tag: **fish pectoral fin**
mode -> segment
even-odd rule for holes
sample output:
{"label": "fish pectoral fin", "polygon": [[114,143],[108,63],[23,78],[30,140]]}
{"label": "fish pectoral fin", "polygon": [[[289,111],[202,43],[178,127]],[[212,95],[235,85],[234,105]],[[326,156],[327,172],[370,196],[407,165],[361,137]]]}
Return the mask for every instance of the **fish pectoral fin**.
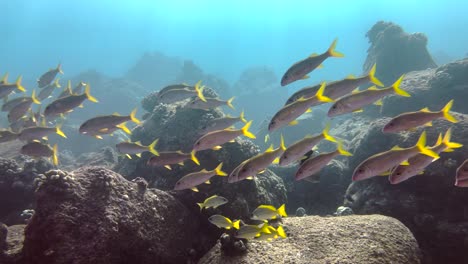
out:
{"label": "fish pectoral fin", "polygon": [[350,93],[353,94],[359,93],[359,88],[360,87],[356,88]]}
{"label": "fish pectoral fin", "polygon": [[376,102],[372,103],[377,106],[382,106],[383,104],[383,103],[382,99],[377,100]]}
{"label": "fish pectoral fin", "polygon": [[228,141],[230,143],[235,143],[235,139]]}
{"label": "fish pectoral fin", "polygon": [[137,157],[141,158],[141,153],[138,153],[134,155],[138,156]]}
{"label": "fish pectoral fin", "polygon": [[407,129],[407,131],[412,132],[416,132],[417,130],[417,128],[413,128],[415,127]]}
{"label": "fish pectoral fin", "polygon": [[191,190],[195,192],[199,192],[198,188],[196,187],[192,187]]}
{"label": "fish pectoral fin", "polygon": [[433,126],[432,121],[429,122],[425,124],[424,125],[424,126],[431,127]]}
{"label": "fish pectoral fin", "polygon": [[391,150],[403,150],[403,148],[402,148],[397,145],[394,146],[394,148],[393,146]]}
{"label": "fish pectoral fin", "polygon": [[173,170],[172,169],[170,165],[164,165],[165,168],[169,170]]}
{"label": "fish pectoral fin", "polygon": [[254,180],[254,177],[253,176],[249,176],[245,178],[248,180]]}
{"label": "fish pectoral fin", "polygon": [[127,154],[125,154],[126,157],[130,159],[132,159],[131,155]]}
{"label": "fish pectoral fin", "polygon": [[310,108],[308,108],[305,113],[311,113],[312,111],[312,109]]}
{"label": "fish pectoral fin", "polygon": [[207,184],[211,184],[210,180],[208,180],[204,183]]}
{"label": "fish pectoral fin", "polygon": [[258,173],[258,174],[262,174],[265,173],[266,169],[263,170],[259,172]]}
{"label": "fish pectoral fin", "polygon": [[273,164],[279,164],[279,159],[280,161],[279,157],[278,157],[274,159],[272,163]]}
{"label": "fish pectoral fin", "polygon": [[264,142],[267,143],[269,139],[269,134],[265,135],[265,137]]}
{"label": "fish pectoral fin", "polygon": [[391,173],[390,169],[389,171],[384,172],[378,175],[381,176],[389,176]]}
{"label": "fish pectoral fin", "polygon": [[362,109],[358,109],[354,111],[352,112],[354,113],[359,113],[365,111]]}
{"label": "fish pectoral fin", "polygon": [[324,68],[323,64],[321,64],[317,66],[317,69],[321,69]]}
{"label": "fish pectoral fin", "polygon": [[182,162],[177,163],[181,166],[183,166],[185,164]]}
{"label": "fish pectoral fin", "polygon": [[81,108],[84,108],[83,104],[81,104],[77,107]]}
{"label": "fish pectoral fin", "polygon": [[411,164],[407,161],[409,160],[406,160],[400,163],[400,165],[402,165],[407,166]]}
{"label": "fish pectoral fin", "polygon": [[300,79],[304,80],[310,78],[310,76],[306,75],[305,75]]}
{"label": "fish pectoral fin", "polygon": [[98,135],[93,136],[97,139],[98,139],[102,140],[103,138],[103,137],[99,135]]}
{"label": "fish pectoral fin", "polygon": [[216,146],[211,149],[213,150],[219,150],[223,148],[220,146]]}
{"label": "fish pectoral fin", "polygon": [[424,171],[420,171],[417,175],[423,175],[424,173]]}
{"label": "fish pectoral fin", "polygon": [[97,130],[101,133],[104,133],[108,131],[110,129],[106,128],[101,128],[103,129]]}
{"label": "fish pectoral fin", "polygon": [[291,121],[288,125],[290,126],[293,126],[298,124],[300,123],[296,120]]}

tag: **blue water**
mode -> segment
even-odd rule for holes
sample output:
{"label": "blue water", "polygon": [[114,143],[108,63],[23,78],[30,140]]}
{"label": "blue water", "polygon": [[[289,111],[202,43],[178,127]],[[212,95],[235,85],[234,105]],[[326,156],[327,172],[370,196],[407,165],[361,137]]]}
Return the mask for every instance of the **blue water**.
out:
{"label": "blue water", "polygon": [[[429,51],[443,51],[452,57],[459,58],[468,52],[468,15],[468,1],[455,0],[393,1],[311,1],[291,0],[287,1],[243,0],[232,1],[202,0],[194,1],[100,0],[3,0],[0,33],[2,40],[0,52],[0,73],[8,70],[13,77],[21,73],[29,78],[36,78],[47,69],[61,61],[68,77],[88,69],[94,69],[111,76],[121,76],[132,66],[145,51],[159,51],[167,55],[193,60],[207,72],[219,75],[232,83],[237,79],[242,71],[250,66],[265,65],[272,67],[280,77],[291,64],[314,52],[324,52],[334,38],[339,37],[337,50],[346,54],[346,59],[329,59],[324,68],[313,73],[312,81],[336,79],[352,73],[360,74],[368,46],[365,34],[377,20],[392,21],[402,26],[406,32],[423,32],[429,37]],[[302,85],[297,83],[290,86],[294,88]]]}

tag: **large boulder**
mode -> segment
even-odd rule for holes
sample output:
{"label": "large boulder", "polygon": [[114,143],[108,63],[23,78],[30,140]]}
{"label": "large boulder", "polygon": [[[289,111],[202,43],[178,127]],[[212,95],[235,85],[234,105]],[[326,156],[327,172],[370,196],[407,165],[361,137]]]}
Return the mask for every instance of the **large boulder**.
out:
{"label": "large boulder", "polygon": [[230,255],[225,253],[220,242],[200,260],[198,264],[221,264],[294,263],[336,263],[351,264],[358,263],[362,264],[371,263],[402,263],[411,264],[420,263],[420,257],[418,245],[410,231],[400,222],[396,219],[379,215],[370,215],[368,216],[320,217],[312,216],[287,218],[283,220],[288,237],[270,242],[248,242],[246,253],[239,255]]}

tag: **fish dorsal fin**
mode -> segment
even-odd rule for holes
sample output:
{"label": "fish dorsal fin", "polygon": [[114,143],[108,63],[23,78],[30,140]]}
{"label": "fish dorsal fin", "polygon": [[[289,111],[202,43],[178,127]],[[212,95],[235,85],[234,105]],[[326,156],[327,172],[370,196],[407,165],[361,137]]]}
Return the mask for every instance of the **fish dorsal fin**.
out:
{"label": "fish dorsal fin", "polygon": [[121,116],[120,115],[118,112],[115,112],[111,115],[117,116]]}
{"label": "fish dorsal fin", "polygon": [[376,86],[373,86],[369,88],[367,89],[373,91],[379,90]]}
{"label": "fish dorsal fin", "polygon": [[274,147],[272,143],[267,150],[264,152],[272,152],[274,149]]}
{"label": "fish dorsal fin", "polygon": [[179,150],[174,153],[182,154],[186,154],[184,153],[180,150]]}
{"label": "fish dorsal fin", "polygon": [[349,74],[345,79],[356,79],[356,78],[353,74]]}
{"label": "fish dorsal fin", "polygon": [[308,108],[305,113],[311,113],[312,111],[312,109],[310,108]]}
{"label": "fish dorsal fin", "polygon": [[313,53],[309,56],[310,58],[315,57],[319,55],[317,53]]}
{"label": "fish dorsal fin", "polygon": [[351,94],[355,94],[359,92],[359,90],[360,92],[359,87],[358,87],[352,91]]}
{"label": "fish dorsal fin", "polygon": [[138,142],[133,142],[137,145],[140,145],[141,147],[141,144],[142,146],[141,141],[136,141]]}
{"label": "fish dorsal fin", "polygon": [[397,145],[395,146],[390,150],[403,150],[403,148],[402,148]]}
{"label": "fish dorsal fin", "polygon": [[208,172],[206,169],[202,169],[200,172]]}
{"label": "fish dorsal fin", "polygon": [[423,108],[419,111],[422,112],[428,112],[426,113],[430,112],[429,108],[427,107]]}

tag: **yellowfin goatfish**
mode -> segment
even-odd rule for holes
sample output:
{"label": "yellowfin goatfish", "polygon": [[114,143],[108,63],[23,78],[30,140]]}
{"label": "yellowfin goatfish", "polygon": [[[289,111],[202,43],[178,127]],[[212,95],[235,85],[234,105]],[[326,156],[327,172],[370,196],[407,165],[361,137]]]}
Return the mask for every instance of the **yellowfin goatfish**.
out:
{"label": "yellowfin goatfish", "polygon": [[59,125],[55,127],[51,127],[39,126],[26,128],[22,130],[21,131],[18,136],[18,140],[19,139],[23,141],[30,141],[36,139],[38,140],[48,136],[50,134],[55,133],[59,135],[64,138],[67,138],[63,131],[61,129],[61,125]]}
{"label": "yellowfin goatfish", "polygon": [[20,90],[21,92],[25,92],[26,90],[21,84],[22,77],[20,76],[19,76],[16,82],[11,84],[7,83],[0,84],[0,98],[7,96],[16,89]]}
{"label": "yellowfin goatfish", "polygon": [[211,223],[215,225],[219,228],[229,229],[233,228],[235,229],[239,229],[240,221],[241,220],[234,221],[234,222],[228,218],[221,215],[212,215],[214,216],[210,216],[208,219]]}
{"label": "yellowfin goatfish", "polygon": [[323,139],[333,142],[337,142],[335,138],[329,135],[330,125],[331,124],[327,124],[325,128],[321,134],[312,136],[307,136],[291,145],[287,148],[280,158],[279,163],[280,166],[285,166],[299,160],[309,151],[315,146]]}
{"label": "yellowfin goatfish", "polygon": [[53,69],[51,69],[45,73],[37,80],[38,86],[40,88],[47,87],[45,86],[50,85],[55,78],[58,73],[63,74],[63,72],[61,68],[61,64],[58,64],[57,68]]}
{"label": "yellowfin goatfish", "polygon": [[308,74],[315,69],[321,65],[323,61],[330,57],[344,57],[344,55],[340,53],[335,51],[336,44],[338,39],[335,39],[327,51],[322,54],[318,55],[314,54],[307,58],[296,63],[289,68],[283,76],[281,80],[281,86],[284,86],[301,79],[305,79],[309,78]]}
{"label": "yellowfin goatfish", "polygon": [[250,217],[253,220],[268,221],[266,220],[276,219],[279,217],[287,217],[287,215],[285,209],[285,204],[283,204],[277,209],[271,205],[261,205],[256,208],[252,213]]}
{"label": "yellowfin goatfish", "polygon": [[196,98],[188,103],[187,103],[186,107],[189,108],[194,109],[198,109],[207,110],[226,105],[232,109],[234,109],[234,105],[233,107],[232,102],[233,101],[235,97],[233,97],[226,101],[215,98],[206,98],[206,101],[202,101],[200,98]]}
{"label": "yellowfin goatfish", "polygon": [[10,130],[0,130],[0,143],[16,140],[18,138],[18,134],[13,132]]}
{"label": "yellowfin goatfish", "polygon": [[[328,97],[335,100],[344,96],[350,93],[355,89],[360,86],[370,82],[378,86],[385,86],[375,77],[376,65],[374,64],[370,71],[367,75],[361,77],[357,77],[349,76],[343,80],[331,82],[327,84],[327,88],[324,92],[324,96]],[[287,100],[286,105],[291,103],[302,97],[307,98],[313,96],[320,87],[320,85],[314,85],[316,86],[308,87],[304,88],[296,92]],[[314,106],[324,103],[317,100],[318,101],[312,105]]]}
{"label": "yellowfin goatfish", "polygon": [[262,232],[261,231],[260,236],[256,236],[255,239],[255,240],[266,241],[270,241],[279,237],[284,238],[288,237],[287,236],[283,227],[281,226],[275,229],[274,227],[269,225],[267,229],[271,232],[270,233]]}
{"label": "yellowfin goatfish", "polygon": [[468,187],[468,159],[464,161],[461,166],[457,168],[456,175],[456,179],[455,186],[460,187]]}
{"label": "yellowfin goatfish", "polygon": [[205,200],[205,201],[201,203],[197,203],[197,204],[200,208],[200,210],[204,209],[212,208],[216,209],[218,207],[227,203],[228,201],[227,199],[221,196],[215,195],[213,195]]}
{"label": "yellowfin goatfish", "polygon": [[[424,169],[437,159],[435,159],[429,156],[422,154],[418,154],[408,159],[409,165],[399,165],[394,169],[392,171],[389,180],[391,184],[397,184],[402,182],[406,180],[423,172]],[[434,146],[429,148],[429,149],[438,154],[442,152],[452,151],[455,148],[459,148],[464,145],[454,142],[450,142],[451,134],[451,129],[448,129],[443,138],[440,134],[438,140]]]}
{"label": "yellowfin goatfish", "polygon": [[337,146],[337,150],[332,152],[322,153],[316,156],[310,158],[304,161],[298,170],[295,175],[295,180],[300,180],[312,176],[318,172],[328,164],[337,156],[341,155],[348,156],[352,156],[352,154],[345,150],[344,150],[341,142],[338,142]]}
{"label": "yellowfin goatfish", "polygon": [[229,175],[228,182],[231,183],[237,182],[246,179],[252,179],[256,175],[264,171],[267,167],[278,159],[278,157],[282,155],[286,149],[283,136],[281,134],[281,141],[280,145],[277,149],[273,149],[273,144],[263,153],[257,155],[249,159],[244,163],[238,166],[239,168],[237,171],[235,170]]}
{"label": "yellowfin goatfish", "polygon": [[154,156],[150,158],[147,162],[148,167],[149,166],[163,166],[169,169],[170,170],[171,169],[170,165],[174,164],[178,164],[183,165],[183,162],[188,159],[192,159],[192,161],[198,165],[201,165],[196,157],[194,152],[190,153],[184,153],[180,151],[171,151],[169,152],[159,152],[159,156]]}
{"label": "yellowfin goatfish", "polygon": [[[117,127],[119,125],[128,121],[132,121],[136,124],[140,124],[140,120],[136,118],[136,113],[137,109],[135,109],[127,116],[122,116],[117,113],[111,114],[113,115],[100,116],[92,118],[84,122],[79,128],[79,133],[84,134],[88,134],[92,135],[99,134],[109,134],[113,132],[112,129]],[[125,130],[126,126],[121,126],[122,129]],[[128,133],[130,131],[125,131]]]}
{"label": "yellowfin goatfish", "polygon": [[159,93],[158,96],[159,101],[163,103],[167,103],[168,104],[187,99],[194,96],[198,96],[201,100],[205,102],[207,101],[203,95],[203,91],[204,87],[199,85],[201,85],[201,81],[200,81],[194,86],[194,90],[190,89],[191,88],[176,89],[172,89],[167,91],[163,93]]}
{"label": "yellowfin goatfish", "polygon": [[235,236],[236,238],[247,239],[252,239],[256,237],[260,237],[262,232],[263,233],[267,233],[267,234],[271,233],[270,229],[268,227],[270,226],[266,223],[263,223],[259,225],[244,225],[240,227]]}
{"label": "yellowfin goatfish", "polygon": [[77,95],[70,95],[63,98],[58,99],[49,104],[45,109],[44,114],[45,117],[52,117],[69,112],[73,111],[73,109],[79,106],[87,99],[93,102],[98,102],[98,100],[92,96],[91,97],[90,91],[90,87],[91,86],[87,85],[83,94]]}
{"label": "yellowfin goatfish", "polygon": [[41,157],[52,157],[53,164],[57,166],[58,164],[57,149],[57,145],[55,144],[52,149],[49,145],[40,142],[38,141],[32,141],[21,147],[20,153],[29,156],[36,158]]}
{"label": "yellowfin goatfish", "polygon": [[426,132],[424,131],[421,135],[418,141],[415,146],[408,148],[401,148],[397,146],[394,147],[390,150],[376,154],[370,157],[357,166],[353,174],[352,179],[353,181],[357,181],[367,179],[375,176],[380,175],[385,172],[389,171],[394,167],[400,164],[407,164],[405,161],[419,153],[429,156],[436,159],[440,156],[426,146]]}
{"label": "yellowfin goatfish", "polygon": [[123,142],[116,144],[116,148],[118,152],[124,154],[128,157],[131,158],[130,154],[131,155],[135,154],[139,157],[141,157],[140,153],[148,151],[157,156],[159,155],[155,148],[156,144],[157,144],[159,139],[155,139],[150,145],[146,146],[142,145],[139,141],[137,142]]}
{"label": "yellowfin goatfish", "polygon": [[176,182],[174,190],[178,190],[191,189],[194,191],[198,192],[197,186],[203,183],[210,184],[210,178],[216,175],[221,176],[227,176],[227,174],[221,170],[222,166],[221,162],[214,170],[208,171],[204,168],[202,171],[190,173],[186,175],[180,179]]}
{"label": "yellowfin goatfish", "polygon": [[59,80],[57,77],[54,82],[41,90],[38,95],[38,99],[42,101],[49,97],[53,93],[55,89],[61,88],[61,85],[59,84]]}
{"label": "yellowfin goatfish", "polygon": [[194,145],[193,150],[198,151],[208,149],[221,149],[220,145],[233,140],[237,137],[243,135],[249,138],[255,139],[255,135],[248,131],[251,125],[252,121],[249,121],[244,127],[238,130],[232,129],[227,129],[215,131],[206,134],[201,137],[196,141]]}
{"label": "yellowfin goatfish", "polygon": [[228,115],[229,116],[209,120],[206,124],[204,124],[198,132],[201,135],[207,134],[207,133],[219,130],[222,130],[232,126],[236,123],[240,121],[247,123],[247,121],[244,116],[244,111],[242,111],[239,117],[232,117]]}
{"label": "yellowfin goatfish", "polygon": [[337,100],[328,111],[328,117],[332,117],[348,113],[362,111],[362,107],[375,103],[381,105],[381,99],[386,96],[394,93],[398,95],[406,97],[410,97],[410,94],[403,90],[399,88],[400,85],[405,75],[402,75],[392,86],[380,89],[378,89],[374,86],[366,90],[353,93],[343,97]]}
{"label": "yellowfin goatfish", "polygon": [[432,126],[432,121],[440,118],[444,118],[449,121],[453,123],[458,123],[457,119],[449,113],[450,110],[453,104],[453,100],[450,100],[440,111],[432,112],[427,108],[424,108],[419,111],[414,112],[410,112],[401,114],[394,118],[386,124],[382,130],[385,133],[395,133],[400,132],[406,130],[410,130],[423,125]]}

